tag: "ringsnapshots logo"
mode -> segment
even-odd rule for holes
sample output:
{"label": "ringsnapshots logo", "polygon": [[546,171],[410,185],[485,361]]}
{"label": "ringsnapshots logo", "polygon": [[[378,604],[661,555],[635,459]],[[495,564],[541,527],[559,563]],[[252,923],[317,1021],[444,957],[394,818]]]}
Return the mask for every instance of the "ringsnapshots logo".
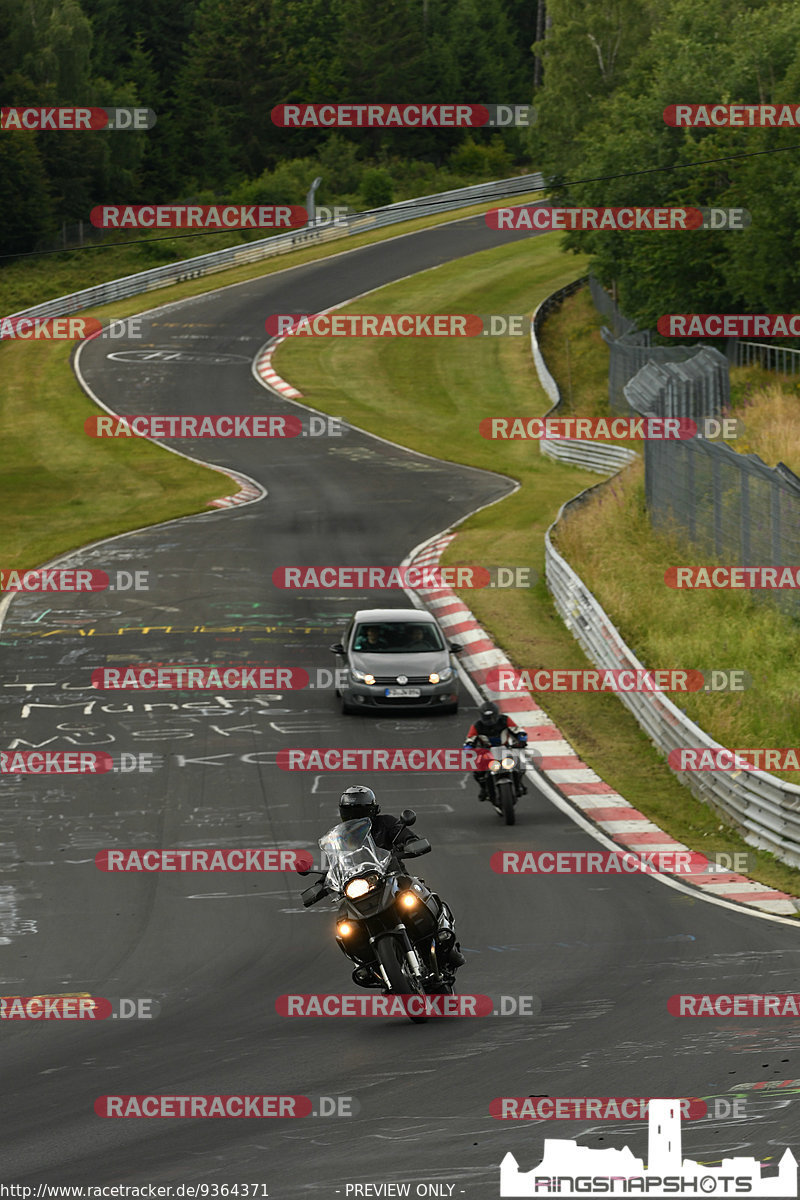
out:
{"label": "ringsnapshots logo", "polygon": [[29,131],[34,132],[63,131],[75,132],[93,130],[130,131],[136,132],[152,128],[156,122],[156,114],[152,109],[135,107],[105,108],[30,106],[0,108],[0,131]]}
{"label": "ringsnapshots logo", "polygon": [[304,227],[308,221],[308,213],[305,207],[289,205],[168,205],[103,205],[94,207],[90,214],[91,225],[101,229],[290,229]]}
{"label": "ringsnapshots logo", "polygon": [[749,210],[736,208],[729,209],[698,207],[585,207],[555,208],[540,204],[496,208],[487,212],[484,219],[488,228],[498,231],[529,230],[534,233],[557,231],[649,231],[654,232],[703,230],[744,229],[752,223]]}
{"label": "ringsnapshots logo", "polygon": [[272,108],[271,117],[273,124],[282,128],[322,129],[341,128],[362,128],[383,129],[486,128],[531,127],[535,121],[535,109],[527,104],[494,104],[460,103],[433,104],[413,102],[400,103],[325,103],[281,104]]}
{"label": "ringsnapshots logo", "polygon": [[797,1160],[789,1148],[781,1155],[777,1175],[764,1176],[760,1158],[737,1156],[722,1159],[720,1165],[709,1166],[684,1157],[681,1136],[682,1100],[651,1098],[648,1113],[648,1160],[636,1159],[629,1148],[596,1149],[578,1145],[576,1140],[546,1139],[541,1163],[529,1171],[521,1171],[515,1155],[507,1152],[500,1165],[500,1197],[505,1198],[550,1196],[571,1197],[594,1195],[669,1197],[682,1196],[724,1196],[797,1197]]}
{"label": "ringsnapshots logo", "polygon": [[345,313],[273,314],[266,318],[265,327],[268,334],[281,337],[354,338],[386,337],[399,338],[465,338],[509,336],[526,336],[528,332],[528,319],[525,314],[463,314],[401,313],[367,314]]}

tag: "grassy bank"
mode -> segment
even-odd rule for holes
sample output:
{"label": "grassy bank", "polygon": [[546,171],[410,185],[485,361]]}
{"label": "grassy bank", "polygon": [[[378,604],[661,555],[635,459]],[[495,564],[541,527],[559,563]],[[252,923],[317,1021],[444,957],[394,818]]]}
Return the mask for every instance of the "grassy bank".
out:
{"label": "grassy bank", "polygon": [[[143,440],[95,440],[84,435],[84,421],[98,409],[81,390],[69,365],[71,343],[6,341],[0,344],[0,498],[6,518],[0,525],[0,561],[4,568],[29,569],[88,542],[145,525],[203,511],[211,500],[237,490],[223,475],[169,453]],[[373,232],[314,246],[142,294],[85,312],[101,318],[121,317],[387,239],[452,220],[454,215],[444,213]],[[108,256],[118,251],[94,250],[66,256],[61,274],[51,256],[46,269],[32,271],[23,300],[7,267],[0,275],[0,311],[10,312],[21,306],[114,277],[114,273],[144,268]],[[192,239],[179,243],[197,253],[215,239]],[[486,203],[458,211],[459,218],[487,211]]]}
{"label": "grassy bank", "polygon": [[[302,390],[309,403],[410,447],[454,461],[502,471],[521,481],[521,488],[512,497],[468,519],[444,561],[532,565],[540,580],[533,589],[478,591],[463,595],[481,622],[517,665],[550,668],[585,668],[586,658],[556,612],[544,583],[543,533],[563,503],[598,478],[544,458],[532,442],[487,442],[478,435],[479,420],[492,413],[539,417],[550,405],[536,379],[527,338],[443,342],[393,339],[300,340],[283,343],[276,355],[277,370]],[[538,698],[577,750],[608,783],[680,841],[701,852],[747,850],[757,863],[753,876],[774,887],[800,895],[800,874],[768,855],[755,852],[679,784],[631,716],[614,696],[556,693]],[[558,254],[556,234],[482,253],[386,288],[354,306],[359,312],[530,312],[543,297],[581,273],[582,260]]]}

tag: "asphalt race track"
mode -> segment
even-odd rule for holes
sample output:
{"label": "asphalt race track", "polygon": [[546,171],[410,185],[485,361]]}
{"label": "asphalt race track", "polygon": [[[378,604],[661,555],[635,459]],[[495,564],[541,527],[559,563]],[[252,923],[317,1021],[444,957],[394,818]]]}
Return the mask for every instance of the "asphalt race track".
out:
{"label": "asphalt race track", "polygon": [[[100,693],[89,685],[93,668],[131,662],[268,662],[312,668],[336,665],[328,649],[353,608],[387,602],[385,593],[298,593],[274,588],[271,571],[284,564],[393,564],[428,536],[511,490],[506,478],[410,454],[352,429],[340,438],[178,443],[183,451],[252,476],[267,489],[266,499],[132,534],[75,557],[80,564],[149,572],[150,591],[21,597],[9,607],[2,629],[2,725],[8,747],[86,748],[154,755],[153,770],[77,778],[3,778],[0,958],[4,994],[79,992],[158,1001],[158,1018],[100,1023],[4,1022],[2,1047],[4,1178],[20,1183],[262,1183],[273,1197],[346,1197],[348,1184],[442,1184],[438,1195],[497,1197],[499,1160],[511,1149],[525,1170],[539,1162],[545,1135],[647,1153],[645,1123],[500,1122],[488,1114],[497,1096],[728,1096],[747,1084],[800,1077],[798,1020],[680,1020],[667,1013],[667,998],[676,993],[797,991],[800,929],[713,905],[644,876],[507,877],[491,873],[488,858],[497,849],[591,850],[597,844],[531,786],[512,829],[476,801],[472,778],[459,775],[317,775],[279,770],[275,752],[295,746],[459,746],[475,706],[465,690],[458,717],[342,717],[331,689],[252,695]],[[354,991],[349,966],[333,941],[330,908],[301,909],[302,881],[289,874],[109,875],[96,869],[93,856],[104,847],[311,846],[337,819],[337,794],[352,781],[370,783],[389,812],[411,805],[434,848],[418,869],[453,904],[468,962],[458,978],[461,992],[535,998],[536,1015],[429,1021],[283,1018],[274,1009],[279,994]],[[121,413],[299,412],[258,385],[249,368],[271,312],[317,311],[396,279],[499,243],[479,217],[390,241],[171,305],[145,318],[145,342],[87,344],[79,362],[89,388]],[[92,1109],[99,1095],[152,1093],[350,1096],[355,1116],[273,1120],[103,1120]],[[684,1154],[711,1163],[731,1154],[752,1155],[772,1167],[797,1134],[786,1097],[745,1088],[746,1119],[683,1122]],[[110,359],[108,355],[151,345],[189,358]]]}

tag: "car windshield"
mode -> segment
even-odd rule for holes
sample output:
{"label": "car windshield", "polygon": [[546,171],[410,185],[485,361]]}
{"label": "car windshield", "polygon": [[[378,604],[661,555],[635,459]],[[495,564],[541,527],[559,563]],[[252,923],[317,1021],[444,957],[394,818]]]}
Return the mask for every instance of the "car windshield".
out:
{"label": "car windshield", "polygon": [[340,823],[319,840],[319,846],[326,856],[328,864],[327,882],[341,893],[347,880],[368,870],[384,872],[391,858],[391,852],[378,849],[371,835],[371,820],[367,817]]}
{"label": "car windshield", "polygon": [[444,646],[440,633],[434,624],[427,622],[386,621],[359,624],[355,631],[352,646],[353,650],[366,653],[429,653],[443,650]]}

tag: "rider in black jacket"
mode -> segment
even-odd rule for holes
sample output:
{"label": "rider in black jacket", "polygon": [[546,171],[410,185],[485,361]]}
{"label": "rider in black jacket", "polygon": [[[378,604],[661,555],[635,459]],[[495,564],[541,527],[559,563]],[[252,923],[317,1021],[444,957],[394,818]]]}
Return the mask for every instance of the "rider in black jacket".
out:
{"label": "rider in black jacket", "polygon": [[[371,820],[371,834],[377,846],[385,850],[396,849],[419,837],[397,818],[389,814],[382,815],[373,790],[363,785],[354,785],[345,790],[339,800],[339,811],[341,822],[367,817]],[[455,937],[455,924],[452,912],[447,904],[437,896],[441,905],[439,921],[439,939],[444,947],[449,945],[447,964],[453,969],[463,966],[466,960]]]}

